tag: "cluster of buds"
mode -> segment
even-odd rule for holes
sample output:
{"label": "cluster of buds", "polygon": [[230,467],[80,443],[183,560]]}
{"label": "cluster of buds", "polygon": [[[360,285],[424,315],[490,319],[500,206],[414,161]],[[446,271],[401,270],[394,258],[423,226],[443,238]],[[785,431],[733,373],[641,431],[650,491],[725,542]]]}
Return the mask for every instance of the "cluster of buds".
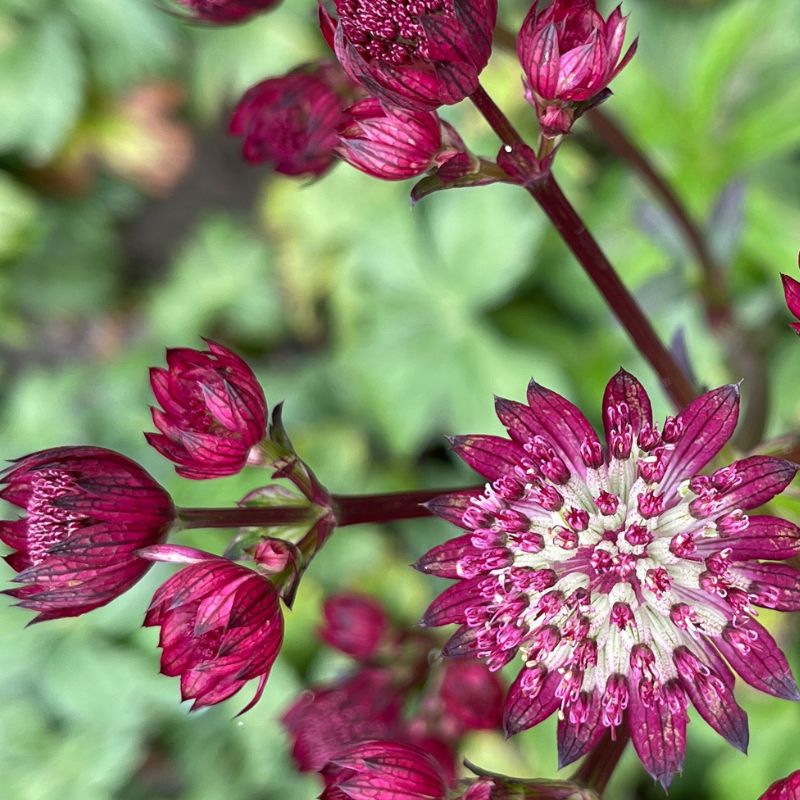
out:
{"label": "cluster of buds", "polygon": [[[168,493],[143,468],[121,454],[98,447],[62,447],[35,453],[17,461],[3,474],[1,498],[25,510],[25,517],[0,524],[0,539],[14,550],[5,559],[16,572],[19,587],[8,591],[25,608],[38,612],[37,621],[80,615],[109,603],[139,580],[155,560],[185,565],[156,592],[143,624],[161,627],[162,673],[180,677],[182,698],[194,700],[194,708],[215,704],[235,694],[249,679],[258,678],[257,701],[282,642],[283,630],[280,601],[290,605],[301,574],[335,525],[330,497],[293,450],[280,422],[280,406],[273,411],[271,423],[263,391],[249,366],[228,349],[209,341],[207,350],[179,349],[167,351],[167,368],[151,369],[151,386],[160,407],[152,410],[158,433],[146,434],[150,445],[173,462],[179,475],[196,480],[235,474],[249,463],[263,465],[295,485],[295,494],[274,484],[252,493],[233,509],[176,509]],[[168,535],[188,527],[246,527],[229,550],[236,560],[164,542]]]}
{"label": "cluster of buds", "polygon": [[293,744],[292,754],[300,770],[319,772],[327,779],[329,762],[338,762],[341,755],[366,740],[387,740],[424,749],[434,761],[447,786],[455,783],[457,753],[463,736],[470,731],[500,729],[503,689],[501,682],[482,664],[473,660],[430,664],[430,656],[442,644],[428,632],[412,630],[391,623],[384,609],[374,600],[357,594],[347,593],[329,597],[324,606],[320,639],[354,659],[355,669],[334,681],[312,687],[301,695],[282,717]]}

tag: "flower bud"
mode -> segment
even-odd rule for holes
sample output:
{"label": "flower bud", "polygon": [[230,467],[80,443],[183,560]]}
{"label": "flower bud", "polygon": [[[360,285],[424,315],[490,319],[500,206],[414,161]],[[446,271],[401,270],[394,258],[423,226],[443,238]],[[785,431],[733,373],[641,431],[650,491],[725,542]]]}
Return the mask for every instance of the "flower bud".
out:
{"label": "flower bud", "polygon": [[267,163],[277,172],[286,175],[319,177],[333,165],[338,129],[344,120],[343,111],[354,96],[354,88],[336,62],[322,61],[300,67],[283,76],[267,79],[250,88],[240,100],[229,123],[229,134],[243,138],[242,156],[252,164]]}
{"label": "flower bud", "polygon": [[152,368],[150,377],[153,393],[163,409],[151,408],[153,420],[160,433],[145,433],[148,442],[164,456],[175,463],[178,474],[195,480],[236,474],[245,466],[251,448],[264,438],[266,431],[267,406],[263,391],[252,371],[245,362],[229,350],[210,341],[207,352],[184,348],[167,350],[167,369]]}
{"label": "flower bud", "polygon": [[260,698],[283,639],[283,622],[276,588],[266,577],[240,564],[192,548],[162,545],[144,549],[141,554],[150,560],[175,561],[188,564],[164,583],[156,592],[145,617],[144,626],[160,626],[161,672],[169,676],[179,676],[182,700],[194,699],[192,710],[218,703],[232,696],[250,679],[260,678],[254,697],[241,713],[250,709]]}
{"label": "flower bud", "polygon": [[356,745],[330,761],[323,771],[326,782],[326,789],[320,800],[338,800],[344,796],[352,800],[395,800],[401,797],[405,800],[446,800],[448,793],[446,780],[440,767],[426,752],[417,747],[390,741],[372,740]]}
{"label": "flower bud", "polygon": [[605,21],[597,9],[595,0],[556,0],[542,12],[537,0],[524,21],[517,40],[517,53],[525,74],[526,99],[536,110],[543,133],[551,137],[568,133],[576,117],[588,108],[605,98],[602,94],[612,79],[623,69],[635,52],[636,42],[621,56],[627,22],[618,6]]}
{"label": "flower bud", "polygon": [[162,541],[174,520],[175,512],[169,495],[136,463],[116,452],[95,447],[62,447],[32,454],[16,462],[1,478],[5,486],[0,495],[3,499],[26,510],[27,516],[12,522],[0,522],[0,540],[16,550],[5,559],[19,574],[14,580],[23,586],[6,592],[20,601],[18,605],[40,612],[36,621],[79,615],[108,603],[136,583],[151,565],[137,556],[137,549]]}
{"label": "flower bud", "polygon": [[278,4],[280,0],[177,0],[182,6],[186,7],[193,18],[215,24],[229,24],[243,21],[253,15],[270,10]]}
{"label": "flower bud", "polygon": [[339,146],[336,151],[348,163],[371,176],[388,180],[400,180],[419,176],[432,169],[443,146],[442,140],[441,123],[436,113],[384,107],[376,98],[366,98],[346,110],[346,120],[339,133]]}
{"label": "flower bud", "polygon": [[372,95],[390,104],[419,111],[432,111],[442,105],[458,103],[477,89],[479,75],[488,62],[497,14],[497,0],[394,0],[388,3],[376,3],[371,0],[334,0],[339,19],[334,21],[322,4],[320,10],[323,32],[332,39],[331,43],[345,71]]}
{"label": "flower bud", "polygon": [[360,661],[368,660],[375,652],[389,628],[389,620],[380,605],[370,597],[352,593],[343,593],[327,598],[323,608],[324,622],[319,631],[320,636],[327,644]]}

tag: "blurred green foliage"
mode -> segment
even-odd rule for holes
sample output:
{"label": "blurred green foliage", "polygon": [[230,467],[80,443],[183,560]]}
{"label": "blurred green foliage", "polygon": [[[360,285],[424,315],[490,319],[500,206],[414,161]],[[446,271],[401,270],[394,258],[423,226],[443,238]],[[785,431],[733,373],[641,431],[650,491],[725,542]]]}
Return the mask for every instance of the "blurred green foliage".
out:
{"label": "blurred green foliage", "polygon": [[[185,504],[229,504],[256,483],[257,474],[195,485],[177,479],[140,436],[149,427],[147,366],[161,361],[164,345],[197,345],[199,335],[218,338],[253,360],[272,403],[286,399],[286,422],[300,451],[335,491],[377,491],[469,481],[443,448],[443,433],[493,431],[492,393],[521,397],[530,375],[577,400],[597,422],[602,384],[621,363],[652,386],[661,414],[668,409],[650,373],[535,207],[515,188],[499,187],[440,194],[410,210],[406,185],[382,184],[343,166],[308,187],[239,164],[235,143],[223,137],[225,111],[249,84],[323,52],[310,0],[290,0],[268,16],[225,31],[183,25],[146,0],[0,0],[0,419],[4,458],[67,442],[112,446],[140,460]],[[418,618],[435,586],[404,566],[449,533],[444,523],[425,521],[386,528],[347,529],[333,539],[304,580],[297,607],[289,616],[287,642],[262,702],[241,720],[231,720],[242,699],[191,717],[178,704],[177,682],[158,676],[154,632],[138,628],[149,595],[166,573],[160,566],[114,605],[83,618],[23,629],[26,613],[0,607],[0,797],[4,800],[256,800],[313,797],[317,782],[294,774],[276,718],[304,682],[342,667],[315,644],[316,618],[325,591],[352,586],[377,594],[406,622]],[[668,176],[701,221],[731,278],[737,307],[751,329],[771,375],[770,435],[798,428],[797,342],[788,331],[777,272],[794,270],[800,227],[800,50],[800,5],[795,0],[627,1],[632,30],[641,32],[640,54],[616,82],[608,107]],[[740,377],[726,372],[718,343],[708,334],[696,295],[698,269],[669,219],[638,180],[585,128],[560,154],[556,173],[665,338],[683,328],[695,372],[709,385]],[[734,752],[702,724],[691,724],[686,774],[673,785],[671,798],[755,798],[772,780],[799,766],[793,736],[800,720],[795,706],[742,689],[752,728],[750,758]],[[534,775],[555,774],[553,721],[509,743],[485,734],[471,741],[466,755],[489,769]],[[498,52],[484,76],[489,89],[529,132],[534,116],[523,104],[514,59]],[[661,797],[630,756],[609,791],[612,798]],[[445,112],[475,149],[491,155],[497,145],[468,107]],[[764,614],[799,666],[797,620],[787,616]],[[195,533],[189,541],[213,549],[224,545],[221,534]],[[519,5],[502,10],[515,20],[524,11]]]}

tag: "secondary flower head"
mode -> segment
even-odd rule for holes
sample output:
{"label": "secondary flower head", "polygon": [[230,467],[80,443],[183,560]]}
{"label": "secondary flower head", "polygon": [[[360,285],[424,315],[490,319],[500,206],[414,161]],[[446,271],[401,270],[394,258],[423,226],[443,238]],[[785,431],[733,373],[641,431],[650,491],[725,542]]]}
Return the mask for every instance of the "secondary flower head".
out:
{"label": "secondary flower head", "polygon": [[796,771],[787,777],[774,783],[758,800],[798,800],[800,797],[800,771]]}
{"label": "secondary flower head", "polygon": [[329,38],[344,69],[372,95],[393,105],[421,111],[431,111],[442,105],[457,103],[476,90],[480,73],[488,62],[497,12],[497,0],[394,0],[378,3],[367,0],[335,0],[338,24],[332,21],[323,5],[321,11],[323,31]]}
{"label": "secondary flower head", "polygon": [[352,593],[341,593],[327,598],[323,607],[324,624],[320,628],[320,637],[329,645],[360,661],[368,660],[375,652],[389,631],[390,623],[380,604],[368,596]]}
{"label": "secondary flower head", "polygon": [[659,429],[653,423],[649,398],[635,377],[621,371],[608,383],[603,404],[605,447],[581,411],[558,394],[531,382],[526,405],[499,398],[496,409],[511,438],[468,436],[453,440],[458,455],[490,481],[483,493],[448,495],[433,502],[432,509],[467,532],[427,553],[417,566],[425,572],[459,580],[435,600],[425,615],[426,625],[461,624],[445,648],[445,655],[477,655],[497,670],[521,653],[525,665],[506,696],[505,725],[508,734],[530,728],[559,709],[558,738],[560,763],[566,765],[588,751],[605,732],[627,723],[638,755],[650,773],[666,784],[682,765],[689,700],[708,724],[740,749],[747,748],[747,718],[734,700],[731,665],[747,683],[769,694],[797,700],[800,694],[781,650],[755,617],[757,607],[785,610],[800,609],[800,572],[778,561],[800,553],[800,529],[783,518],[746,513],[770,500],[792,482],[797,466],[771,457],[751,456],[705,475],[698,473],[717,455],[734,430],[739,408],[738,387],[726,386],[703,395]]}
{"label": "secondary flower head", "polygon": [[161,672],[169,676],[179,676],[182,700],[194,699],[192,710],[218,703],[232,696],[249,680],[259,677],[259,683],[254,697],[241,713],[250,709],[260,698],[282,642],[283,624],[277,591],[267,577],[240,564],[187,547],[162,545],[144,549],[141,554],[148,559],[188,564],[164,583],[155,593],[144,620],[144,626],[160,626]]}
{"label": "secondary flower head", "polygon": [[370,740],[359,744],[339,755],[327,765],[323,772],[327,786],[320,800],[446,800],[448,793],[446,779],[439,765],[424,751],[416,746],[383,740]]}
{"label": "secondary flower head", "polygon": [[443,148],[442,123],[435,112],[426,112],[387,107],[375,98],[366,98],[347,109],[345,122],[339,133],[339,146],[337,150],[340,157],[358,169],[374,177],[390,180],[400,180],[419,176],[433,168]]}
{"label": "secondary flower head", "polygon": [[255,14],[269,10],[277,5],[280,0],[176,0],[187,8],[195,19],[217,24],[228,24],[242,21]]}
{"label": "secondary flower head", "polygon": [[786,304],[790,312],[794,315],[798,322],[790,323],[791,328],[800,336],[800,282],[788,275],[782,274],[782,278]]}
{"label": "secondary flower head", "polygon": [[108,603],[132,586],[151,565],[135,554],[139,548],[157,543],[165,537],[174,519],[174,508],[169,495],[136,463],[116,452],[96,447],[63,447],[38,452],[21,459],[3,474],[1,499],[25,509],[27,516],[15,521],[0,523],[0,540],[16,550],[5,559],[19,573],[15,580],[22,587],[6,592],[20,601],[19,605],[39,612],[36,621],[79,615]]}
{"label": "secondary flower head", "polygon": [[344,120],[343,110],[355,98],[355,88],[336,62],[322,61],[300,67],[282,76],[265,80],[250,88],[240,100],[229,123],[229,133],[243,139],[243,156],[250,163],[269,163],[276,172],[291,176],[306,175],[318,178],[333,165],[338,129]]}
{"label": "secondary flower head", "polygon": [[569,132],[580,103],[590,105],[632,58],[636,48],[636,42],[621,56],[627,22],[618,5],[606,21],[599,12],[595,0],[556,0],[542,12],[536,0],[524,21],[517,40],[517,53],[525,74],[526,97],[536,110],[544,133],[553,136]]}
{"label": "secondary flower head", "polygon": [[147,441],[164,456],[174,462],[178,473],[186,478],[199,479],[230,475],[239,472],[245,465],[251,448],[264,438],[267,424],[267,406],[263,391],[252,371],[243,360],[229,350],[213,342],[208,342],[208,351],[185,348],[167,350],[167,369],[151,368],[150,375],[152,390],[162,409],[152,408],[153,420],[160,433],[146,433]]}

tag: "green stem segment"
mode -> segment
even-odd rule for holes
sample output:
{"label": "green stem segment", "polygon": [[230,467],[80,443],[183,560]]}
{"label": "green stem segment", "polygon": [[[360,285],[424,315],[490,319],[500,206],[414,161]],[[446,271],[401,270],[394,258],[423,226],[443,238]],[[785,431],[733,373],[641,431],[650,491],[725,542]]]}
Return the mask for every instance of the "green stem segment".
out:
{"label": "green stem segment", "polygon": [[[658,375],[665,390],[679,410],[696,398],[696,391],[682,369],[655,332],[652,326],[575,210],[564,195],[551,173],[547,172],[531,181],[526,188],[547,215],[641,353],[649,362]],[[507,148],[516,148],[524,144],[521,136],[481,86],[469,97]]]}
{"label": "green stem segment", "polygon": [[601,797],[625,749],[629,739],[628,729],[624,726],[616,730],[613,740],[610,731],[606,732],[598,744],[586,757],[581,765],[571,779],[573,781],[593,790]]}

